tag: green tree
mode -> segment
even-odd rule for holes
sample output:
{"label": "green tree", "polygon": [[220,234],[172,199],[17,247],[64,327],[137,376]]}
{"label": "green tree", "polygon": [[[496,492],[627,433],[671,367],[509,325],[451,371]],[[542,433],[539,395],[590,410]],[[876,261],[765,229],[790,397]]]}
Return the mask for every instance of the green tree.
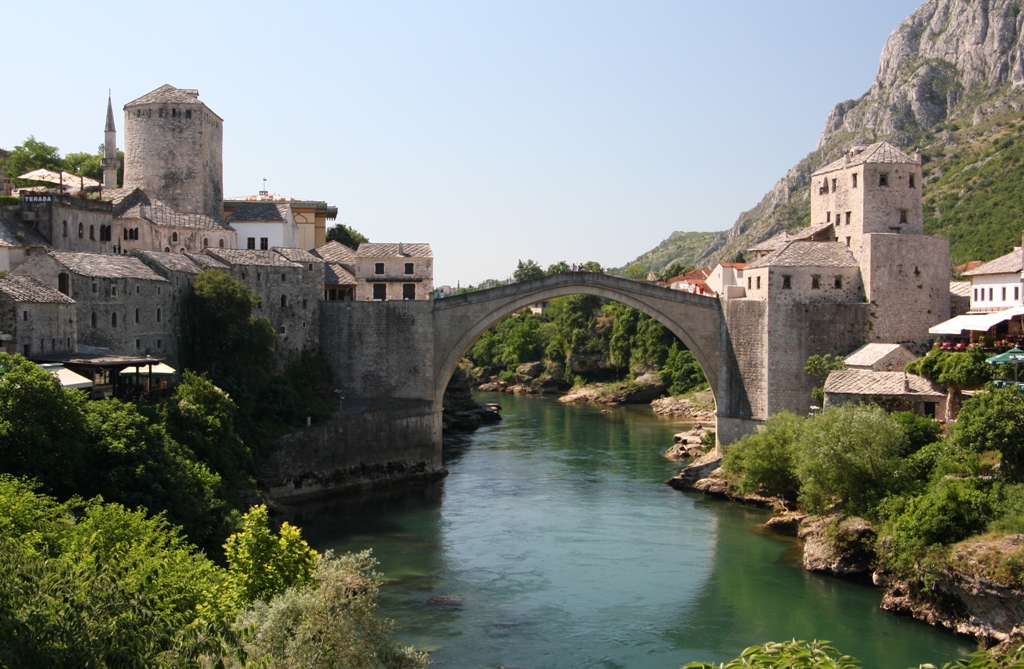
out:
{"label": "green tree", "polygon": [[602,267],[599,262],[593,261],[586,261],[582,266],[581,271],[587,272],[598,273],[602,273],[605,271]]}
{"label": "green tree", "polygon": [[684,274],[694,269],[693,265],[686,264],[676,261],[669,265],[658,274],[658,279],[664,281]]}
{"label": "green tree", "polygon": [[526,260],[525,262],[520,259],[518,262],[517,267],[513,275],[516,282],[523,282],[545,277],[545,272],[537,262],[531,259]]}
{"label": "green tree", "polygon": [[225,545],[225,551],[231,577],[241,601],[248,604],[258,600],[268,601],[293,586],[301,586],[309,583],[320,558],[319,554],[303,540],[299,529],[285,522],[276,537],[269,528],[268,514],[265,506],[261,505],[253,508],[243,516],[241,530],[230,536]]}
{"label": "green tree", "polygon": [[1001,455],[1000,466],[1000,475],[1012,481],[1024,481],[1024,394],[1014,387],[979,392],[963,404],[953,431],[953,440],[958,447],[980,453],[986,451],[999,451]]}
{"label": "green tree", "polygon": [[327,230],[326,241],[336,241],[348,247],[353,250],[357,250],[360,244],[369,242],[368,238],[351,227],[344,224],[338,223]]}
{"label": "green tree", "polygon": [[988,354],[979,345],[962,352],[943,351],[934,347],[923,357],[908,363],[906,367],[907,372],[917,374],[938,384],[947,386],[946,423],[955,420],[959,410],[961,390],[979,386],[994,378],[995,370],[993,366],[985,363]]}
{"label": "green tree", "polygon": [[693,354],[680,342],[676,339],[672,344],[660,373],[661,380],[668,386],[669,393],[673,395],[682,395],[709,385],[704,373]]}
{"label": "green tree", "polygon": [[650,269],[645,265],[641,263],[633,263],[625,268],[626,277],[632,280],[645,280]]}
{"label": "green tree", "polygon": [[761,646],[750,647],[744,650],[739,657],[734,660],[719,664],[696,662],[683,665],[682,669],[860,669],[860,663],[850,656],[844,655],[824,641],[804,641],[793,640],[785,642],[770,642]]}
{"label": "green tree", "polygon": [[800,481],[796,472],[797,444],[805,419],[788,412],[783,412],[770,417],[758,432],[745,436],[727,449],[722,464],[726,472],[739,478],[739,487],[745,494],[753,493],[790,499],[796,499],[800,491]]}
{"label": "green tree", "polygon": [[563,273],[567,273],[571,271],[570,265],[566,261],[562,260],[557,262],[550,265],[549,266],[546,272],[547,275],[550,275]]}
{"label": "green tree", "polygon": [[[102,162],[104,155],[104,148],[101,144],[96,153],[80,152],[73,152],[65,155],[62,162],[64,171],[102,181]],[[119,162],[117,177],[117,184],[123,184],[124,152],[117,150],[116,154]]]}
{"label": "green tree", "polygon": [[58,148],[37,140],[31,134],[26,140],[12,149],[6,161],[7,176],[14,178],[17,185],[22,186],[29,185],[30,181],[16,179],[18,175],[42,168],[58,171],[64,167]]}
{"label": "green tree", "polygon": [[812,390],[812,399],[818,406],[822,406],[824,402],[824,396],[823,387],[825,380],[830,372],[842,370],[846,367],[844,357],[837,355],[826,354],[824,355],[813,355],[809,357],[805,366],[805,371],[814,378],[816,385]]}

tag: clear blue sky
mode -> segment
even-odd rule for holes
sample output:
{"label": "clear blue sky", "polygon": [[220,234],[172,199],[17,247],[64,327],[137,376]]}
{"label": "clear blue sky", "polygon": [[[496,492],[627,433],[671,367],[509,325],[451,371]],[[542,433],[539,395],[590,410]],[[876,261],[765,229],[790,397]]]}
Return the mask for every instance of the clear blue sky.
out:
{"label": "clear blue sky", "polygon": [[436,285],[508,277],[521,257],[542,262],[596,260],[606,266],[621,266],[677,230],[725,230],[815,145],[830,107],[868,91],[885,38],[918,5],[915,0],[739,2],[425,2],[181,2],[17,4],[5,8],[6,94],[0,108],[0,147],[11,148],[30,134],[67,152],[93,150],[101,143],[107,91],[112,88],[119,131],[123,125],[120,106],[163,84],[199,89],[201,100],[225,119],[224,160],[225,195],[255,194],[266,176],[271,193],[326,201],[339,207],[339,219],[379,242],[429,242],[434,248]]}

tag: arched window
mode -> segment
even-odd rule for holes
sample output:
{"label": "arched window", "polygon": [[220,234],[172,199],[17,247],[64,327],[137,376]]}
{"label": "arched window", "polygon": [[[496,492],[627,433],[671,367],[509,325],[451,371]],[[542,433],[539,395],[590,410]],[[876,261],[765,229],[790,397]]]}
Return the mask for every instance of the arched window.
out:
{"label": "arched window", "polygon": [[172,243],[177,243],[179,238],[178,239],[178,234],[175,230],[175,232],[172,232],[171,239]]}
{"label": "arched window", "polygon": [[135,322],[138,323],[140,322],[140,309],[136,307],[135,312]]}
{"label": "arched window", "polygon": [[209,239],[204,237],[203,242],[203,247],[206,248],[209,246]]}
{"label": "arched window", "polygon": [[284,308],[287,306],[287,296],[282,294],[281,299],[281,307]]}
{"label": "arched window", "polygon": [[220,248],[224,248],[225,246],[225,242],[223,238],[219,240],[219,246]]}
{"label": "arched window", "polygon": [[156,321],[161,323],[161,319],[162,313],[160,308],[157,308],[156,313]]}
{"label": "arched window", "polygon": [[84,224],[80,223],[78,227],[78,237],[80,238],[84,238]]}
{"label": "arched window", "polygon": [[97,327],[97,314],[94,312],[92,312],[91,317],[91,325],[93,328]]}
{"label": "arched window", "polygon": [[95,240],[95,227],[94,225],[90,225],[89,232],[89,236],[90,240]]}
{"label": "arched window", "polygon": [[165,247],[165,252],[170,252],[170,248],[169,247]]}
{"label": "arched window", "polygon": [[68,234],[68,224],[66,220],[62,222],[63,233],[63,237],[67,238]]}
{"label": "arched window", "polygon": [[111,327],[117,328],[117,320],[118,320],[116,311],[111,316]]}

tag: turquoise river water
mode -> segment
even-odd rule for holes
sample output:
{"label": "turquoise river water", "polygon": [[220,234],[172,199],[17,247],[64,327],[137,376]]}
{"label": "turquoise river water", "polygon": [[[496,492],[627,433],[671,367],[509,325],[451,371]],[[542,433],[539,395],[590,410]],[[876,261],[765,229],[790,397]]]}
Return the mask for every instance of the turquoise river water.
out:
{"label": "turquoise river water", "polygon": [[880,610],[878,589],[804,572],[795,542],[758,533],[753,528],[770,516],[766,511],[673,490],[662,483],[681,467],[660,457],[684,424],[654,416],[649,407],[598,408],[564,406],[553,400],[487,394],[479,399],[501,403],[505,420],[468,436],[446,439],[445,459],[451,475],[436,484],[356,496],[300,508],[296,519],[313,547],[338,551],[373,549],[387,583],[381,588],[381,611],[397,621],[396,635],[404,642],[429,651],[436,668],[516,667],[521,669],[608,667],[669,669],[690,661],[722,661],[737,656],[746,646],[784,639],[827,639],[871,669],[898,669],[962,658],[974,649],[968,641]]}

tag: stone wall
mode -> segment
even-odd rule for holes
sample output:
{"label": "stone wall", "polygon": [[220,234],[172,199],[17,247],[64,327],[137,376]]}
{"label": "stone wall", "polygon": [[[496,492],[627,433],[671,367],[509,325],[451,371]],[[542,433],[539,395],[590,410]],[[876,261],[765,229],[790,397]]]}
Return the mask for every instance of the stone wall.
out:
{"label": "stone wall", "polygon": [[22,198],[22,211],[28,214],[28,223],[33,225],[43,238],[47,240],[56,250],[93,252],[98,253],[111,253],[117,241],[116,237],[110,242],[100,242],[100,226],[112,225],[112,205],[108,202],[49,194],[40,196]]}
{"label": "stone wall", "polygon": [[75,352],[77,343],[76,318],[76,308],[74,304],[17,302],[6,295],[0,293],[0,332],[11,334],[14,339],[10,342],[4,342],[5,351],[27,355]]}
{"label": "stone wall", "polygon": [[272,499],[285,502],[313,499],[348,489],[376,484],[439,477],[445,474],[441,461],[441,415],[429,402],[394,402],[382,404],[346,402],[344,410],[338,412],[327,422],[281,437],[270,444],[258,479]]}
{"label": "stone wall", "polygon": [[[356,261],[355,272],[356,282],[355,297],[357,301],[373,300],[373,285],[378,284],[386,285],[386,301],[403,301],[403,286],[407,284],[415,286],[415,300],[431,300],[433,290],[432,258],[393,257],[383,258],[359,257]],[[381,275],[375,272],[376,263],[384,263],[384,271]],[[413,271],[410,275],[404,272],[407,263],[413,264]]]}
{"label": "stone wall", "polygon": [[[768,353],[767,328],[768,302],[756,299],[731,299],[722,301],[723,316],[720,340],[720,385],[717,410],[721,421],[721,416],[761,420],[767,419],[767,357]],[[721,436],[720,441],[727,443]]]}

